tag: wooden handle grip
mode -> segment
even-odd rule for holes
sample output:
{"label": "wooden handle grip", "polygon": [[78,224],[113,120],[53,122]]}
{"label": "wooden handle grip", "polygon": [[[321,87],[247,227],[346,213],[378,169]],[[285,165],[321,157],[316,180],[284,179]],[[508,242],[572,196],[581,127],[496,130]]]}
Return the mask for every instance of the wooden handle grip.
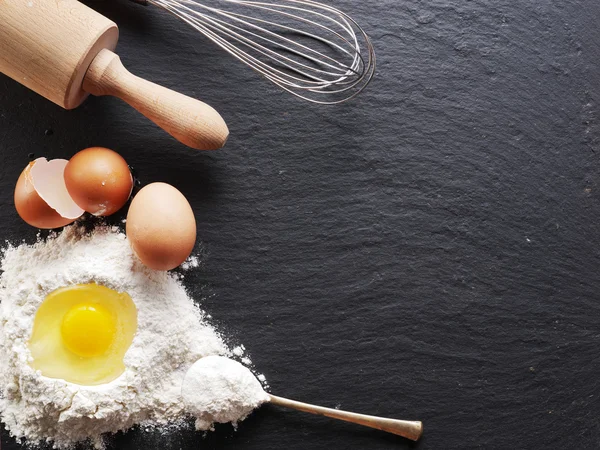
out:
{"label": "wooden handle grip", "polygon": [[221,148],[226,142],[229,132],[226,124],[218,112],[209,105],[136,76],[127,71],[116,54],[109,50],[103,48],[94,59],[88,69],[83,82],[83,89],[95,96],[110,95],[117,97],[126,102],[184,144],[195,149],[208,150]]}
{"label": "wooden handle grip", "polygon": [[320,415],[373,428],[401,436],[416,441],[421,437],[423,430],[422,422],[418,421],[408,421],[385,418],[354,413],[309,404],[271,395],[269,395],[271,403],[280,406],[302,411],[308,413]]}

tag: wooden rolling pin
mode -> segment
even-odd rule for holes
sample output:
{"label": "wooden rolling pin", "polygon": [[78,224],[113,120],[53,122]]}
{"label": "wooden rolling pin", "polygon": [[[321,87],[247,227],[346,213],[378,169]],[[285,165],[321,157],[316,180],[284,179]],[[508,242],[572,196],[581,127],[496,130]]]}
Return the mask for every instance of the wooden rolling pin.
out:
{"label": "wooden rolling pin", "polygon": [[228,128],[221,116],[209,105],[133,75],[124,68],[114,50],[118,40],[118,28],[115,23],[76,0],[0,0],[0,71],[67,110],[80,106],[88,94],[115,96],[125,101],[181,142],[193,148],[206,150],[221,148],[228,137]]}

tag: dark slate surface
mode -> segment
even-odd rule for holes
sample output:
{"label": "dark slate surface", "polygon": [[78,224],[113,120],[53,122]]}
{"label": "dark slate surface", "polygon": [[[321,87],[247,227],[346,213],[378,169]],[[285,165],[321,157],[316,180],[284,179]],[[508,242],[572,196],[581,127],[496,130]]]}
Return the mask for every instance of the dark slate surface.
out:
{"label": "dark slate surface", "polygon": [[[308,105],[280,92],[159,10],[115,0],[89,0],[89,4],[119,23],[122,33],[118,52],[131,71],[214,104],[228,122],[232,135],[224,150],[205,154],[184,148],[115,98],[92,98],[76,111],[64,111],[6,78],[0,76],[0,238],[33,240],[36,232],[19,220],[12,206],[12,187],[30,152],[51,157],[68,157],[86,146],[101,145],[119,150],[138,171],[142,182],[165,181],[180,187],[195,209],[205,260],[202,270],[186,275],[186,283],[224,331],[246,345],[258,370],[266,374],[274,393],[310,402],[384,416],[424,420],[426,434],[418,444],[378,432],[270,407],[261,408],[234,433],[226,426],[204,438],[192,431],[164,437],[136,432],[118,436],[110,448],[221,449],[596,448],[600,446],[599,396],[600,246],[600,188],[598,100],[600,93],[600,4],[596,1],[336,0],[334,4],[350,12],[372,35],[380,64],[371,88],[351,103],[335,107]],[[18,448],[4,433],[3,449]]]}

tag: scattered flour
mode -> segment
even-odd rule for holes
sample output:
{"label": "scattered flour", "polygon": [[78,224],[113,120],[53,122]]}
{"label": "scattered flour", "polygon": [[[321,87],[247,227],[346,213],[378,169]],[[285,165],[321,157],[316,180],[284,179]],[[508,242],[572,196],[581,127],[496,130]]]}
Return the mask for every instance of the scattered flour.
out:
{"label": "scattered flour", "polygon": [[200,264],[200,260],[197,256],[191,255],[193,256],[188,257],[181,266],[181,269],[186,271],[191,269],[198,268]]}
{"label": "scattered flour", "polygon": [[[80,227],[72,226],[33,245],[8,246],[0,262],[3,271],[0,280],[0,418],[14,437],[32,442],[48,441],[58,448],[70,447],[76,442],[89,439],[96,445],[102,445],[102,434],[127,429],[137,423],[151,427],[171,424],[187,415],[180,391],[185,374],[195,361],[210,355],[231,355],[230,351],[173,274],[149,270],[135,258],[124,235],[115,228],[101,227],[88,234]],[[108,384],[90,387],[72,384],[63,380],[46,378],[29,366],[31,356],[27,345],[36,311],[48,293],[62,286],[95,282],[116,290],[128,292],[138,308],[138,331],[124,361],[127,369],[120,377]],[[237,389],[232,384],[228,389],[212,392],[205,386],[199,386],[200,394],[207,404],[215,404]],[[215,416],[215,420],[239,421],[250,411],[234,402],[232,409]]]}
{"label": "scattered flour", "polygon": [[196,425],[197,429],[208,429],[215,423],[236,422],[245,418],[254,409],[263,403],[269,401],[269,396],[265,392],[261,384],[249,369],[238,362],[222,356],[209,356],[198,361],[190,368],[185,377],[182,388],[183,399],[189,411],[197,417]]}

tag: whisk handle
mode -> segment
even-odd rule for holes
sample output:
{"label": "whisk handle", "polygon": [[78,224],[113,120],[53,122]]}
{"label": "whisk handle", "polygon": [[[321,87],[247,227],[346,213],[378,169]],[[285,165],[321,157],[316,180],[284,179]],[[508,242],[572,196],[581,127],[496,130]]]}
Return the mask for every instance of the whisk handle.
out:
{"label": "whisk handle", "polygon": [[226,124],[217,111],[207,104],[136,76],[127,71],[116,54],[104,48],[95,58],[88,69],[83,82],[83,89],[96,96],[111,95],[119,98],[126,102],[178,140],[189,147],[202,150],[211,150],[221,148],[226,142],[229,132]]}

